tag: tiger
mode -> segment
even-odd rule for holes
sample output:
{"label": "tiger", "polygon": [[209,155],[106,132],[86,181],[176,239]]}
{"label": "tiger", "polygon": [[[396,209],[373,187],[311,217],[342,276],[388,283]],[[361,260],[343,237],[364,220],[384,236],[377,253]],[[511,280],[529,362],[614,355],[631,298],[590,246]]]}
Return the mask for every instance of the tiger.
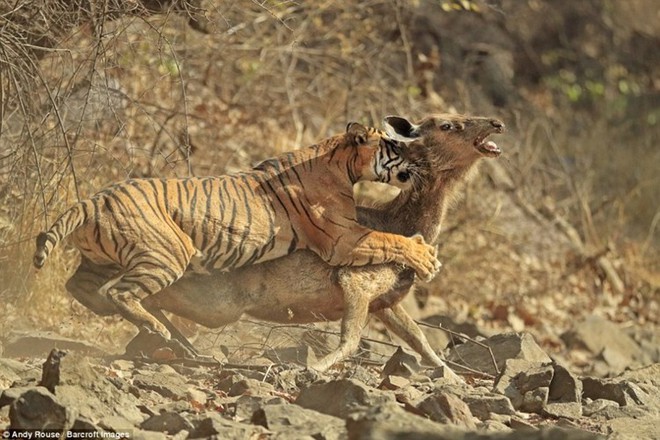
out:
{"label": "tiger", "polygon": [[169,330],[141,304],[144,299],[171,285],[188,270],[195,272],[226,271],[274,259],[301,249],[310,249],[331,266],[355,266],[393,262],[412,268],[421,279],[430,280],[440,267],[435,248],[428,245],[420,235],[408,237],[372,230],[357,223],[353,186],[357,181],[379,181],[405,187],[405,172],[406,164],[401,155],[405,143],[393,140],[378,130],[353,123],[348,125],[345,133],[328,138],[314,145],[266,160],[249,171],[219,176],[164,179],[152,178],[132,179],[117,183],[74,205],[62,214],[48,230],[38,234],[33,262],[36,268],[41,268],[56,245],[69,234],[82,256],[81,265],[117,266],[121,269],[97,290],[102,302],[138,327],[170,337]]}

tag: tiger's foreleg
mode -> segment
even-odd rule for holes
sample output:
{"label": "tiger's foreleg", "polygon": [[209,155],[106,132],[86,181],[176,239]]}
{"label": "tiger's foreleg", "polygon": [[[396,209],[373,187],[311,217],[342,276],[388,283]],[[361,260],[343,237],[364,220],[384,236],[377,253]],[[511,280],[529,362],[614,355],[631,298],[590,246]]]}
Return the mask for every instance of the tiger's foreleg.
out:
{"label": "tiger's foreleg", "polygon": [[[441,263],[438,261],[436,248],[427,244],[421,235],[410,237],[364,229],[364,233],[359,233],[363,231],[353,231],[360,238],[355,246],[345,253],[336,252],[333,258],[338,259],[343,255],[348,256],[344,262],[330,260],[330,264],[360,266],[370,264],[375,264],[395,262],[412,268],[423,281],[430,281],[441,267]],[[347,242],[346,237],[342,237],[342,242]]]}

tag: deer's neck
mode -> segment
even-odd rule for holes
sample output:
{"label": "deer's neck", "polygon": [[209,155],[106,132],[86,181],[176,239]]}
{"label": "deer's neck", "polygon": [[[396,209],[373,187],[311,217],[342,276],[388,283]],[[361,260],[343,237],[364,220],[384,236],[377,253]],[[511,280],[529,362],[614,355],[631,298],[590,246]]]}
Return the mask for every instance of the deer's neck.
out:
{"label": "deer's neck", "polygon": [[384,206],[377,209],[371,208],[358,208],[358,220],[366,226],[383,231],[408,236],[420,233],[428,243],[436,243],[439,237],[442,224],[447,208],[455,193],[459,184],[465,180],[473,166],[473,165],[444,171],[427,179],[423,184],[421,188],[410,193],[402,193],[392,201]]}

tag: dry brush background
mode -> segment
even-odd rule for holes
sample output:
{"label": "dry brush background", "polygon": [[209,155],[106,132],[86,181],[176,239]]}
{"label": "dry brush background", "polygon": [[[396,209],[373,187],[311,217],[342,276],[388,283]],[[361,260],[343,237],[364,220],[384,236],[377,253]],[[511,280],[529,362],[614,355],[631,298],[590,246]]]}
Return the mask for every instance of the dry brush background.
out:
{"label": "dry brush background", "polygon": [[660,76],[658,10],[655,0],[608,1],[534,0],[367,0],[358,2],[310,1],[215,0],[192,4],[152,0],[0,0],[0,334],[23,328],[47,329],[114,348],[130,329],[114,319],[95,317],[65,294],[64,283],[79,257],[71,248],[61,247],[37,275],[31,264],[35,233],[47,227],[66,206],[116,180],[139,176],[161,177],[218,174],[246,168],[254,162],[343,130],[349,120],[377,125],[388,113],[416,117],[443,110],[496,116],[507,122],[508,134],[497,141],[506,153],[495,165],[486,163],[448,219],[440,254],[445,267],[434,281],[418,290],[417,303],[428,313],[440,313],[487,328],[531,331],[548,350],[562,351],[559,335],[576,320],[593,313],[657,336],[660,316],[660,180],[659,176]]}

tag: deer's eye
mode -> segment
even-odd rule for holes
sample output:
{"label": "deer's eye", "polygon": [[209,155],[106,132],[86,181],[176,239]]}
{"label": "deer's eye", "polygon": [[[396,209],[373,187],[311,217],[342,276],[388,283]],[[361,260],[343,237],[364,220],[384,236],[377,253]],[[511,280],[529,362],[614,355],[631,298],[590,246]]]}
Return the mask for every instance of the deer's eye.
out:
{"label": "deer's eye", "polygon": [[444,131],[448,131],[452,129],[452,125],[449,123],[443,123],[440,127],[441,130]]}
{"label": "deer's eye", "polygon": [[396,176],[399,181],[403,183],[407,182],[410,178],[410,173],[407,171],[400,171]]}

